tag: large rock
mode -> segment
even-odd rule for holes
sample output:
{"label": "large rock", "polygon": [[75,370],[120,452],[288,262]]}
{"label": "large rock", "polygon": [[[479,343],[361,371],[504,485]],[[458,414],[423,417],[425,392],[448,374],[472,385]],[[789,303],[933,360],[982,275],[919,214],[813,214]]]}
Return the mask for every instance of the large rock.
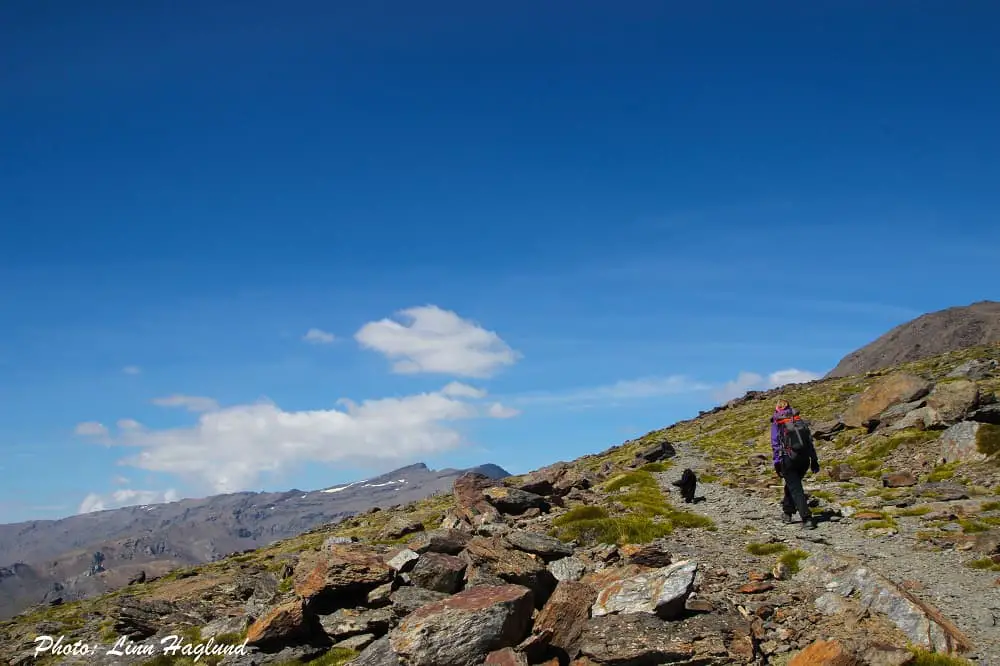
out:
{"label": "large rock", "polygon": [[526,636],[530,624],[533,605],[532,592],[527,588],[516,585],[497,586],[480,586],[464,591],[449,598],[423,607],[408,615],[390,635],[391,649],[410,666],[479,666],[490,652],[517,645]]}
{"label": "large rock", "polygon": [[840,419],[846,425],[853,428],[863,427],[870,421],[890,407],[899,403],[911,402],[928,395],[932,386],[930,382],[911,374],[898,372],[882,377],[853,399]]}
{"label": "large rock", "polygon": [[978,462],[983,461],[1000,451],[1000,426],[970,421],[963,421],[952,426],[943,432],[939,440],[941,455],[947,462]]}
{"label": "large rock", "polygon": [[372,634],[378,637],[386,634],[396,621],[396,617],[390,608],[380,608],[382,609],[369,610],[341,609],[332,614],[320,617],[319,622],[325,634],[335,641],[340,641],[355,636],[367,634]]}
{"label": "large rock", "polygon": [[436,552],[451,555],[458,555],[472,537],[468,532],[456,529],[437,529],[421,533],[413,538],[407,545],[409,549],[419,554],[427,552]]}
{"label": "large rock", "polygon": [[349,666],[401,666],[401,662],[391,647],[389,637],[386,636],[375,641],[362,651],[360,655],[353,660],[348,662]]}
{"label": "large rock", "polygon": [[572,556],[553,561],[548,564],[548,569],[557,581],[578,581],[583,577],[587,569],[586,565],[581,559]]}
{"label": "large rock", "polygon": [[550,598],[536,618],[533,629],[534,633],[550,632],[549,646],[560,652],[560,656],[568,660],[575,658],[579,652],[579,642],[585,625],[590,616],[590,608],[596,599],[596,593],[593,587],[579,582],[565,581],[559,583]]}
{"label": "large rock", "polygon": [[927,407],[933,411],[938,422],[948,424],[954,423],[961,420],[979,404],[979,390],[975,382],[964,379],[938,383],[927,397]]}
{"label": "large rock", "polygon": [[663,440],[640,451],[636,455],[637,462],[644,463],[657,462],[676,456],[676,451],[673,445],[667,440]]}
{"label": "large rock", "polygon": [[957,377],[974,380],[980,380],[985,379],[998,372],[1000,365],[996,359],[973,359],[959,365],[950,372],[946,376],[950,378]]}
{"label": "large rock", "polygon": [[522,551],[505,548],[501,537],[474,537],[468,544],[466,548],[460,556],[470,564],[468,577],[470,585],[473,572],[481,576],[491,576],[512,584],[521,585],[532,590],[535,602],[540,607],[549,597],[557,582],[542,560]]}
{"label": "large rock", "polygon": [[521,515],[533,507],[546,512],[550,507],[549,503],[542,496],[514,488],[510,488],[502,486],[495,486],[483,490],[483,494],[487,501],[503,514],[514,515]]}
{"label": "large rock", "polygon": [[447,594],[418,587],[406,586],[398,589],[389,596],[394,614],[398,616],[405,616],[421,607],[441,600],[447,597]]}
{"label": "large rock", "polygon": [[665,622],[650,614],[641,613],[626,615],[611,615],[592,618],[585,624],[580,641],[581,664],[586,663],[620,666],[650,666],[675,663],[705,666],[752,663],[754,653],[747,623],[728,617],[711,614],[697,615],[679,622]]}
{"label": "large rock", "polygon": [[812,643],[799,653],[789,662],[788,666],[865,666],[864,661],[852,650],[837,641],[826,641],[820,640]]}
{"label": "large rock", "polygon": [[573,555],[573,547],[553,537],[538,533],[517,530],[505,535],[504,540],[516,549],[539,556],[543,561],[548,562]]}
{"label": "large rock", "polygon": [[417,520],[413,517],[405,514],[399,514],[392,517],[380,533],[379,538],[383,540],[395,540],[407,535],[422,531],[425,529],[421,521]]}
{"label": "large rock", "polygon": [[162,600],[142,599],[129,596],[125,596],[120,599],[114,618],[114,631],[119,635],[128,637],[135,641],[139,641],[154,635],[159,629],[165,618],[176,610],[175,606],[170,602]]}
{"label": "large rock", "polygon": [[485,499],[482,491],[495,485],[496,481],[483,474],[475,472],[467,472],[455,480],[453,487],[453,492],[456,502],[455,510],[457,517],[468,522],[474,527],[497,522],[501,520],[499,511]]}
{"label": "large rock", "polygon": [[828,471],[831,480],[842,482],[850,481],[852,479],[857,475],[857,471],[850,465],[846,463],[839,463],[832,466]]}
{"label": "large rock", "polygon": [[439,553],[429,552],[420,556],[415,566],[410,573],[410,579],[413,585],[438,592],[449,594],[454,593],[461,589],[467,562],[458,557]]}
{"label": "large rock", "polygon": [[804,561],[802,571],[796,576],[804,581],[815,580],[832,593],[857,599],[861,610],[882,614],[895,625],[917,646],[933,651],[945,653],[965,652],[972,648],[970,641],[960,630],[931,605],[918,599],[889,579],[874,571],[855,558],[833,553],[816,553]]}
{"label": "large rock", "polygon": [[666,620],[674,619],[683,613],[685,601],[692,590],[698,566],[694,560],[684,560],[665,567],[614,581],[601,589],[593,606],[594,617],[617,613],[646,613],[655,614]]}
{"label": "large rock", "polygon": [[306,619],[303,601],[299,599],[294,599],[276,607],[250,626],[247,633],[247,645],[259,646],[272,645],[293,641],[309,635],[309,629]]}
{"label": "large rock", "polygon": [[672,555],[666,542],[662,541],[656,541],[641,545],[627,545],[619,549],[627,563],[650,568],[661,568],[669,566],[673,561]]}
{"label": "large rock", "polygon": [[883,486],[889,488],[898,488],[915,486],[918,481],[917,477],[912,473],[908,471],[901,471],[884,474],[881,479]]}
{"label": "large rock", "polygon": [[392,580],[395,572],[374,549],[355,544],[335,545],[313,557],[303,557],[296,568],[294,575],[294,589],[296,594],[308,602],[319,612],[354,605],[355,599],[364,599],[371,590]]}
{"label": "large rock", "polygon": [[563,462],[558,462],[530,473],[521,480],[521,482],[513,486],[518,489],[539,495],[547,496],[555,493],[556,484],[567,472],[570,468],[570,464]]}
{"label": "large rock", "polygon": [[996,403],[983,406],[972,413],[968,418],[972,421],[996,425],[1000,425],[1000,403]]}
{"label": "large rock", "polygon": [[483,666],[530,666],[527,657],[522,653],[516,651],[512,648],[507,647],[497,651],[491,652],[483,663]]}

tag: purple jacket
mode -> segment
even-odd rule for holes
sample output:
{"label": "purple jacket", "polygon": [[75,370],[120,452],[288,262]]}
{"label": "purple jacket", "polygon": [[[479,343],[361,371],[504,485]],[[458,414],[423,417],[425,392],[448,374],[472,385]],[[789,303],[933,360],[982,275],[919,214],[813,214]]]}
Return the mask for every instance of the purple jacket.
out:
{"label": "purple jacket", "polygon": [[790,407],[784,410],[775,410],[771,418],[771,444],[773,456],[773,465],[779,465],[782,457],[781,445],[779,441],[779,427],[776,421],[780,419],[790,417],[798,412]]}

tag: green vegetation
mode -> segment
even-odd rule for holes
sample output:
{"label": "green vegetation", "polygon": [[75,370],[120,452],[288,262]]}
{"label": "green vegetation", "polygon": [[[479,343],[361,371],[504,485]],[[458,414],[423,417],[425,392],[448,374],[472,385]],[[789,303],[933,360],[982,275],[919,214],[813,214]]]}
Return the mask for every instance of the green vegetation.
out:
{"label": "green vegetation", "polygon": [[925,515],[930,512],[930,508],[926,506],[913,506],[897,510],[894,515],[898,517],[913,517]]}
{"label": "green vegetation", "polygon": [[898,525],[890,516],[882,519],[868,521],[862,524],[861,528],[865,530],[876,529],[898,529]]}
{"label": "green vegetation", "polygon": [[909,666],[973,666],[973,662],[959,657],[937,653],[933,653],[922,649],[914,648],[910,648],[910,652],[914,655],[915,659],[909,663]]}
{"label": "green vegetation", "polygon": [[996,563],[990,557],[986,557],[978,559],[966,563],[966,566],[973,569],[992,571],[1000,571],[1000,563]]}
{"label": "green vegetation", "polygon": [[764,556],[779,553],[787,550],[787,546],[782,543],[749,543],[746,548],[748,553],[758,556]]}
{"label": "green vegetation", "polygon": [[1000,501],[992,501],[984,503],[981,507],[981,510],[985,512],[994,511],[1000,511]]}
{"label": "green vegetation", "polygon": [[971,519],[959,519],[958,524],[962,527],[962,531],[968,534],[988,531],[990,528],[989,524],[983,522],[983,521]]}
{"label": "green vegetation", "polygon": [[778,561],[785,565],[793,576],[801,570],[800,563],[809,556],[808,552],[798,549],[783,553],[778,559]]}
{"label": "green vegetation", "polygon": [[714,525],[708,517],[675,508],[667,500],[652,473],[643,469],[617,475],[604,484],[604,491],[609,494],[608,501],[613,505],[617,505],[623,509],[621,514],[611,515],[606,507],[590,506],[576,507],[554,520],[552,534],[565,541],[575,540],[590,543],[645,543],[670,534],[676,528],[703,528],[714,529]]}
{"label": "green vegetation", "polygon": [[653,473],[665,472],[672,467],[673,462],[667,461],[663,461],[657,462],[648,463],[639,468],[642,471]]}
{"label": "green vegetation", "polygon": [[981,424],[976,437],[977,449],[979,452],[988,456],[992,456],[1000,451],[1000,426],[989,424]]}
{"label": "green vegetation", "polygon": [[937,482],[953,478],[955,475],[955,469],[959,463],[956,462],[949,463],[945,463],[937,466],[926,476],[926,481],[931,482]]}
{"label": "green vegetation", "polygon": [[834,493],[827,491],[820,490],[816,490],[809,493],[810,496],[818,498],[828,502],[836,501],[837,497]]}
{"label": "green vegetation", "polygon": [[715,474],[711,473],[704,473],[699,476],[699,481],[705,483],[710,483],[717,482],[721,477]]}

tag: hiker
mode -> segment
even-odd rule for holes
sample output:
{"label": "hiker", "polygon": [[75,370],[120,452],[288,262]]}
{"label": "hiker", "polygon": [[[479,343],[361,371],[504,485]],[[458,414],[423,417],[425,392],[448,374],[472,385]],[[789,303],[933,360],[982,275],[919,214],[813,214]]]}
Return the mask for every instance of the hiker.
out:
{"label": "hiker", "polygon": [[801,419],[797,410],[793,409],[786,399],[777,401],[771,420],[771,442],[773,454],[773,463],[775,471],[784,481],[784,495],[782,501],[783,523],[792,523],[792,515],[797,511],[802,521],[802,528],[813,529],[817,526],[808,505],[803,486],[803,479],[808,470],[818,474],[819,466],[817,454],[807,425]]}

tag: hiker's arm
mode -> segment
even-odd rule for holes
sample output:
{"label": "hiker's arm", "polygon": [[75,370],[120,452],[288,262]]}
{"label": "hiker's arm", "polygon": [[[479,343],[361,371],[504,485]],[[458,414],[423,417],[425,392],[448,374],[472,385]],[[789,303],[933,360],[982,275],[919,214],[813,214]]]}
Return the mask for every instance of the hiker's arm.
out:
{"label": "hiker's arm", "polygon": [[770,428],[771,432],[772,463],[776,472],[780,475],[781,463],[781,451],[778,436],[778,427],[772,416]]}
{"label": "hiker's arm", "polygon": [[810,465],[812,473],[817,473],[819,470],[819,465],[818,454],[816,450],[814,442],[810,442]]}

